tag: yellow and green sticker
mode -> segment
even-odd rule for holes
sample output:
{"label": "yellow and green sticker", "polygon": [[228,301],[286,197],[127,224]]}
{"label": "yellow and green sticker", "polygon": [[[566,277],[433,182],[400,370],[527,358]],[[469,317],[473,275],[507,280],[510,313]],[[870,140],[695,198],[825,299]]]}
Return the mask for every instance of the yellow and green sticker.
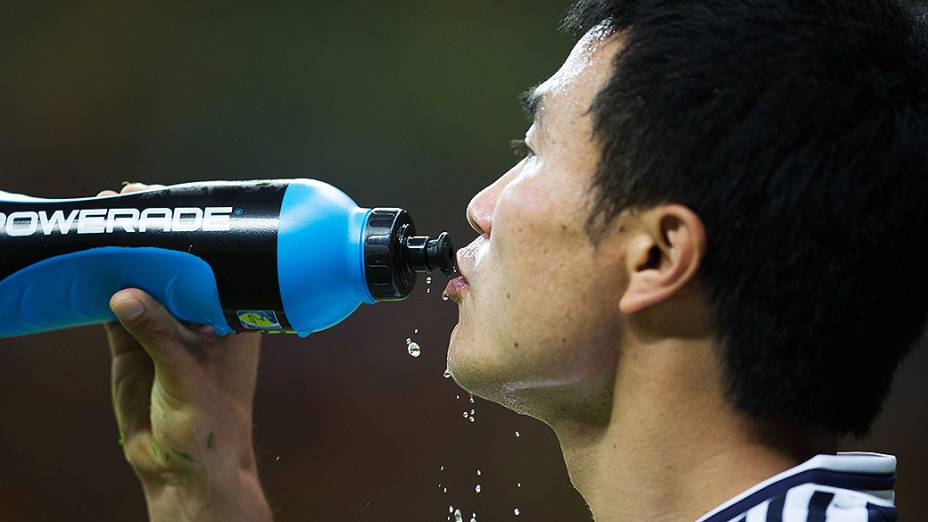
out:
{"label": "yellow and green sticker", "polygon": [[238,310],[237,315],[242,325],[245,329],[258,330],[272,330],[281,328],[278,318],[273,310]]}

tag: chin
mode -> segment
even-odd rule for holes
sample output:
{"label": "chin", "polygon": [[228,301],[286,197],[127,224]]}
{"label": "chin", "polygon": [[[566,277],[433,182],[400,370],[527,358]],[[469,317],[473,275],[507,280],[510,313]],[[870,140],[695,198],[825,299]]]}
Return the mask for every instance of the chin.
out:
{"label": "chin", "polygon": [[531,405],[520,383],[524,383],[524,376],[518,375],[519,371],[525,372],[524,366],[516,364],[495,351],[499,347],[488,341],[481,342],[470,338],[458,327],[452,337],[449,347],[448,358],[448,367],[455,382],[463,389],[473,395],[498,404],[511,410],[536,417],[538,413]]}
{"label": "chin", "polygon": [[603,405],[611,405],[612,389],[609,380],[593,371],[563,374],[563,366],[546,368],[511,359],[497,351],[501,346],[490,341],[481,341],[470,338],[458,327],[449,345],[448,364],[452,377],[459,386],[473,395],[498,404],[517,413],[535,418],[553,428],[564,421],[600,424],[608,421],[610,407],[603,409]]}
{"label": "chin", "polygon": [[449,345],[447,365],[455,382],[461,387],[473,395],[496,402],[499,388],[503,385],[500,369],[491,362],[498,361],[499,357],[489,352],[490,346],[485,342],[481,342],[471,337],[458,325],[453,332]]}

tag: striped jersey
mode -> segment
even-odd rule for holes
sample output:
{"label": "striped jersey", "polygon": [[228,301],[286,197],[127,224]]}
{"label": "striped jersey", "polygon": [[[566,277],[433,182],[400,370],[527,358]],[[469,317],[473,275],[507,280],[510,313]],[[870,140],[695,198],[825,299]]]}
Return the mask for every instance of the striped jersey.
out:
{"label": "striped jersey", "polygon": [[894,488],[896,460],[895,456],[876,453],[851,452],[832,455],[820,454],[793,468],[760,483],[747,490],[700,518],[697,522],[896,522],[898,518],[894,503]]}

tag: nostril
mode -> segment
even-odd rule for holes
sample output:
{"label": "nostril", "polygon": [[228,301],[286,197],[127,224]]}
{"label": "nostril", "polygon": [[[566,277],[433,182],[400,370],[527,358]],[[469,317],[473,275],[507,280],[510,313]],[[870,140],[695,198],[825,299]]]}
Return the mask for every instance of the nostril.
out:
{"label": "nostril", "polygon": [[472,229],[476,231],[479,234],[483,235],[484,233],[482,229],[475,219],[470,211],[468,211],[467,216],[467,220]]}

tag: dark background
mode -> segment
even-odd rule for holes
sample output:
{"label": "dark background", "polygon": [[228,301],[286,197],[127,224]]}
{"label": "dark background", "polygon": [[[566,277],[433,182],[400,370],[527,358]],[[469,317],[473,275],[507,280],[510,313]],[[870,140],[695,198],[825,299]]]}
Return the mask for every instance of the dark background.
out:
{"label": "dark background", "polygon": [[[474,237],[463,216],[468,199],[514,163],[507,140],[523,136],[526,125],[517,101],[518,93],[554,73],[573,43],[555,29],[566,2],[512,1],[425,2],[348,0],[330,3],[288,2],[272,7],[169,1],[135,5],[114,1],[4,6],[0,21],[0,189],[48,197],[90,195],[126,180],[167,183],[199,180],[310,177],[334,183],[363,206],[400,206],[410,210],[421,232],[450,231],[461,246]],[[364,306],[339,326],[303,340],[282,335],[265,339],[256,398],[256,440],[263,482],[279,521],[445,520],[451,505],[484,521],[516,519],[542,521],[589,520],[583,502],[568,481],[556,439],[544,425],[479,399],[472,407],[465,392],[443,376],[448,335],[456,320],[456,306],[439,300],[444,278],[436,278],[428,295],[423,283],[406,303]],[[101,327],[94,327],[0,341],[0,520],[137,520],[145,518],[144,500],[134,475],[123,460],[109,398],[109,357]],[[928,410],[926,406],[928,351],[922,349],[903,367],[885,412],[869,440],[849,443],[848,447],[893,453],[899,457],[898,505],[904,519],[917,520],[928,510],[924,482],[928,477]],[[424,348],[418,360],[407,356],[404,339],[411,336]],[[474,406],[476,423],[462,417]]]}

